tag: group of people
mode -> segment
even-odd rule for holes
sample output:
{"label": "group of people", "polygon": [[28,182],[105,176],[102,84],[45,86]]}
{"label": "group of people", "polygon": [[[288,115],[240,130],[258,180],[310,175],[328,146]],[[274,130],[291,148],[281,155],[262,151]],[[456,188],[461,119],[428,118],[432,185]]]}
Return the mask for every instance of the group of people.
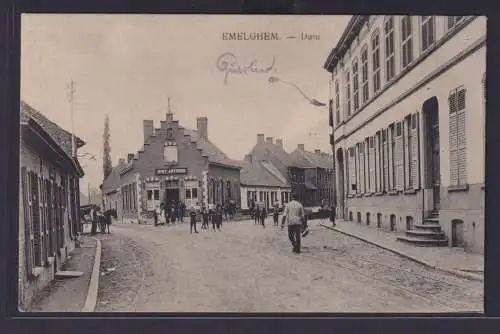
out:
{"label": "group of people", "polygon": [[112,218],[117,219],[117,213],[116,209],[111,209],[101,212],[100,206],[94,205],[90,208],[89,216],[88,214],[91,224],[91,234],[94,235],[97,233],[97,227],[99,226],[101,233],[106,233],[106,228],[108,235],[110,232],[110,226],[112,222]]}
{"label": "group of people", "polygon": [[203,205],[199,211],[195,207],[191,208],[190,213],[190,233],[193,233],[193,228],[195,233],[199,233],[197,229],[197,222],[201,221],[202,223],[201,228],[206,230],[210,229],[209,222],[213,223],[212,224],[213,231],[217,230],[221,231],[223,219],[223,215],[225,214],[225,211],[222,206],[223,205],[217,204],[214,209],[208,209]]}
{"label": "group of people", "polygon": [[176,202],[174,201],[167,205],[161,202],[159,207],[155,209],[154,214],[154,223],[156,227],[159,224],[166,224],[175,223],[177,219],[181,222],[185,221],[184,220],[186,208],[185,204],[181,201]]}

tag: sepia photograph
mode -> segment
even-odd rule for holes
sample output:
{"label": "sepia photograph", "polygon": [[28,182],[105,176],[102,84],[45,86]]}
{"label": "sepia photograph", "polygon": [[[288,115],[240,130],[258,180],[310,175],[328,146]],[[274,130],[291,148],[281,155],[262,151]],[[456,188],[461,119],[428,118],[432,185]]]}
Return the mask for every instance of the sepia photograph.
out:
{"label": "sepia photograph", "polygon": [[417,313],[484,314],[486,52],[486,16],[326,15],[32,14],[21,15],[20,146],[18,306],[20,312],[144,313]]}

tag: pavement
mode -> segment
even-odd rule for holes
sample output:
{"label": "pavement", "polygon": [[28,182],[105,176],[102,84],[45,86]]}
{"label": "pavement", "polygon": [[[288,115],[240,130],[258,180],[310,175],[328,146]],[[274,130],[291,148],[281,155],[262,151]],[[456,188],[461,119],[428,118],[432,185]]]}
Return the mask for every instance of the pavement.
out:
{"label": "pavement", "polygon": [[[78,271],[84,273],[80,277],[56,279],[46,288],[38,294],[30,310],[32,312],[80,312],[85,308],[91,305],[92,301],[87,298],[93,287],[97,292],[97,287],[92,277],[96,260],[100,255],[96,257],[96,252],[100,251],[100,242],[96,239],[89,236],[80,236],[80,247],[75,249],[61,269],[65,271]],[[93,302],[95,308],[95,298]]]}
{"label": "pavement", "polygon": [[101,235],[102,249],[101,269],[96,312],[458,312],[483,312],[483,283],[436,270],[382,248],[341,233],[331,233],[316,221],[310,221],[310,233],[303,241],[302,254],[293,254],[286,231],[272,225],[269,218],[265,229],[251,221],[223,223],[222,231],[200,230],[199,234],[189,234],[189,224],[155,226],[124,222],[112,225],[111,234]]}
{"label": "pavement", "polygon": [[320,223],[323,227],[351,236],[382,248],[429,267],[456,275],[462,277],[475,280],[484,281],[484,255],[466,252],[462,249],[449,247],[420,247],[406,244],[396,240],[397,234],[380,230],[373,227],[365,226],[355,222],[337,220],[334,228],[329,221],[323,221]]}

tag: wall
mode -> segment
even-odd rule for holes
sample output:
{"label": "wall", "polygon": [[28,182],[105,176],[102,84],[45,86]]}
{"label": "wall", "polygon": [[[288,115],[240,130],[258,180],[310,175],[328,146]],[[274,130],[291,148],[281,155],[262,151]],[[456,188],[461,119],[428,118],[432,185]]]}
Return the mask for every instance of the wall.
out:
{"label": "wall", "polygon": [[224,167],[210,164],[208,168],[208,173],[207,177],[209,181],[213,179],[214,180],[224,180],[224,197],[223,195],[224,200],[227,199],[226,182],[229,180],[231,184],[235,184],[236,189],[232,188],[231,199],[236,201],[237,204],[240,205],[240,170],[238,169]]}
{"label": "wall", "polygon": [[273,190],[277,192],[277,198],[279,203],[282,204],[281,199],[281,194],[282,192],[286,192],[290,193],[290,188],[269,187],[257,186],[248,186],[242,185],[240,189],[241,197],[241,209],[244,210],[248,210],[249,208],[247,204],[248,203],[248,199],[247,192],[250,191],[256,191],[257,193],[257,200],[259,197],[258,198],[259,194],[260,191],[264,191],[269,192],[269,198],[271,199],[270,194]]}

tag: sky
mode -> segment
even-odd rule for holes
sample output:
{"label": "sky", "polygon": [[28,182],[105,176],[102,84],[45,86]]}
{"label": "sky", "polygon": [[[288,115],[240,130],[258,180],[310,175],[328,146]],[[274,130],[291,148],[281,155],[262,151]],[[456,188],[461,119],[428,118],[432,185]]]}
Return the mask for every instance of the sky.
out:
{"label": "sky", "polygon": [[[143,143],[142,120],[153,119],[156,127],[165,119],[169,96],[174,117],[183,126],[195,129],[197,116],[208,116],[208,138],[232,159],[241,159],[255,146],[257,133],[264,133],[266,137],[282,138],[286,150],[292,152],[300,142],[309,150],[320,149],[330,153],[328,117],[327,109],[313,106],[293,87],[282,82],[271,84],[267,81],[271,75],[299,86],[305,94],[327,104],[329,97],[329,73],[322,67],[330,51],[336,44],[349,20],[350,16],[293,16],[189,15],[23,14],[21,24],[21,99],[67,130],[72,131],[87,143],[77,153],[94,155],[96,160],[82,158],[81,162],[86,174],[80,183],[82,190],[102,184],[102,161],[104,120],[106,115],[110,118],[111,154],[113,163],[140,149]],[[232,52],[241,66],[246,66],[255,60],[255,68],[272,68],[267,72],[229,73],[225,83],[224,72],[217,69],[217,58],[227,52]],[[279,34],[282,39],[269,41],[241,40],[222,40],[223,32],[270,32]],[[72,79],[75,83],[73,127],[71,120],[71,108],[68,99],[68,84]],[[301,40],[302,33],[319,35],[319,40]],[[290,34],[298,38],[287,39]]]}

